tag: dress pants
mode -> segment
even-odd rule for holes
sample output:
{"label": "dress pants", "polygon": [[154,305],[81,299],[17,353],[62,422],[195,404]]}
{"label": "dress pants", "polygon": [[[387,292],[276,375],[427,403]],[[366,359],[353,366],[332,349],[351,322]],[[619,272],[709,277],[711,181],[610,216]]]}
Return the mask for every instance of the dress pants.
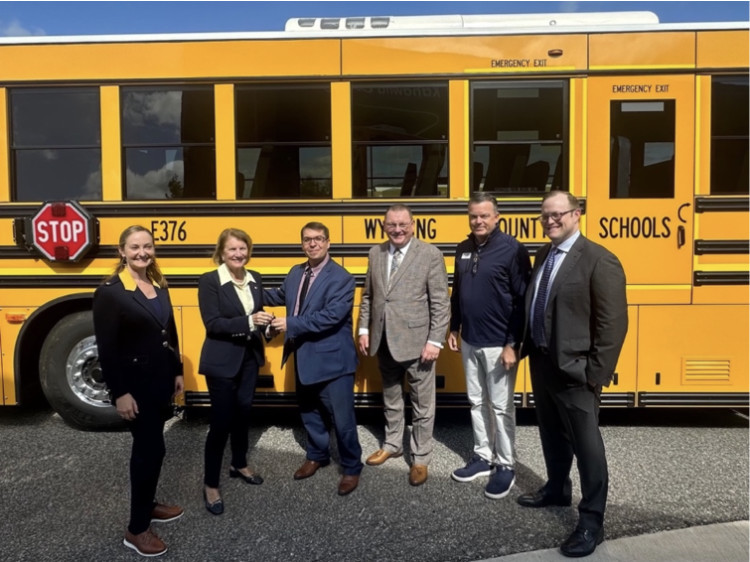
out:
{"label": "dress pants", "polygon": [[379,365],[383,381],[384,414],[386,419],[384,450],[399,454],[403,448],[403,437],[405,426],[405,411],[403,381],[405,377],[409,384],[412,409],[412,427],[410,445],[412,464],[428,465],[431,460],[434,447],[433,433],[435,417],[436,384],[435,379],[435,362],[424,365],[418,357],[414,360],[402,363],[395,360],[391,354],[384,335],[377,353]]}
{"label": "dress pants", "polygon": [[467,389],[467,395],[471,408],[471,416],[474,439],[474,454],[494,466],[504,466],[512,469],[515,464],[515,431],[516,427],[515,414],[514,390],[518,365],[506,370],[500,359],[503,350],[503,346],[491,347],[475,347],[462,340],[461,349]]}
{"label": "dress pants", "polygon": [[551,495],[562,495],[567,487],[574,454],[581,480],[582,498],[578,506],[579,514],[579,524],[595,533],[602,528],[608,490],[608,471],[604,445],[599,427],[599,415],[600,387],[593,389],[586,383],[582,384],[569,378],[557,368],[550,355],[533,348],[530,355],[530,366],[535,405],[542,447],[549,479],[544,490]]}
{"label": "dress pants", "polygon": [[252,351],[247,348],[239,373],[232,378],[214,377],[206,377],[211,402],[210,427],[205,444],[204,461],[205,468],[204,485],[215,489],[219,487],[221,467],[227,440],[230,439],[231,455],[231,465],[236,469],[246,468],[247,464],[248,441],[251,409],[258,377],[259,367]]}
{"label": "dress pants", "polygon": [[[361,461],[362,452],[358,437],[354,405],[354,374],[350,373],[333,379],[310,385],[302,384],[297,373],[296,380],[296,392],[303,424],[307,433],[306,446],[306,459],[326,464],[330,459],[330,425],[334,427],[342,472],[346,475],[359,475],[364,467]],[[295,356],[295,373],[297,368]]]}
{"label": "dress pants", "polygon": [[151,515],[155,502],[156,491],[162,465],[166,450],[163,432],[166,418],[167,403],[162,407],[142,401],[138,401],[139,412],[133,420],[128,422],[128,426],[133,438],[130,462],[130,476],[131,494],[130,517],[128,531],[135,535],[139,534],[147,530],[150,525]]}

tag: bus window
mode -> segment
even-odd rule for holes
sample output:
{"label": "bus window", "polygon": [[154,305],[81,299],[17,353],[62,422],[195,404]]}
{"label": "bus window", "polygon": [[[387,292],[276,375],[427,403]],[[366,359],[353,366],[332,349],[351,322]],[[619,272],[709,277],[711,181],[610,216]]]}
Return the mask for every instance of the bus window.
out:
{"label": "bus window", "polygon": [[474,190],[491,192],[500,195],[511,195],[543,193],[552,189],[567,189],[567,178],[564,172],[565,160],[565,141],[567,137],[565,112],[566,84],[561,81],[529,82],[478,82],[472,84],[472,185]]}
{"label": "bus window", "polygon": [[191,87],[122,87],[121,94],[124,198],[129,200],[150,199],[215,199],[216,185],[214,106],[214,94],[212,85]]}
{"label": "bus window", "polygon": [[238,199],[287,198],[330,198],[332,193],[331,126],[331,94],[329,85],[296,85],[292,86],[237,86],[235,98],[236,110]]}
{"label": "bus window", "polygon": [[352,88],[353,197],[416,197],[421,196],[446,197],[448,180],[448,87],[446,83],[380,83],[376,84],[354,84]]}
{"label": "bus window", "polygon": [[38,201],[68,199],[87,200],[102,200],[100,107],[99,89],[94,87],[79,88],[22,88],[10,90],[10,131],[12,176],[13,180],[12,195],[14,201]]}
{"label": "bus window", "polygon": [[674,198],[675,100],[651,101],[626,101],[612,100],[610,106],[610,198]]}
{"label": "bus window", "polygon": [[747,195],[749,189],[748,152],[748,111],[749,101],[747,76],[713,76],[712,81],[711,114],[711,194],[726,194]]}

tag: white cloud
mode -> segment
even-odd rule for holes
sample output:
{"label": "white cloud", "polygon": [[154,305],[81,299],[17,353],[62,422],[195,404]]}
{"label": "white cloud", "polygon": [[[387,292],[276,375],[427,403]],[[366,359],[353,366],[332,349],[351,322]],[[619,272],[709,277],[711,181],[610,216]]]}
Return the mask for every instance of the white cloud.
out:
{"label": "white cloud", "polygon": [[22,25],[16,18],[7,22],[0,20],[0,36],[12,37],[15,36],[42,36],[47,34],[43,29],[34,27],[30,28],[30,29]]}

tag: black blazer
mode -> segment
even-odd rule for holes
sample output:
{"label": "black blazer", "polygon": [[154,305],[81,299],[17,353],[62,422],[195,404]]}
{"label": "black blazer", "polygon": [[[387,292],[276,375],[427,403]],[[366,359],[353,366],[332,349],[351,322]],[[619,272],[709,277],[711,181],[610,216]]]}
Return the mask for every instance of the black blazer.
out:
{"label": "black blazer", "polygon": [[[250,331],[248,317],[232,283],[220,284],[219,271],[215,270],[202,275],[199,280],[198,297],[201,316],[206,329],[206,336],[200,356],[199,373],[207,376],[229,378],[234,377],[239,372],[246,349],[250,349],[260,367],[264,364],[263,336],[259,328]],[[249,271],[255,281],[249,284],[254,303],[251,314],[263,309],[262,279],[257,271]]]}
{"label": "black blazer", "polygon": [[[628,318],[625,273],[617,257],[608,250],[581,235],[572,247],[559,269],[550,287],[545,315],[545,332],[551,356],[561,372],[577,382],[608,386],[612,378],[628,328]],[[541,268],[552,245],[546,243],[536,254],[531,280],[526,295],[526,319],[524,345],[525,351],[530,348],[530,334],[529,321],[536,277],[541,274]]]}
{"label": "black blazer", "polygon": [[156,288],[160,313],[141,291],[126,270],[119,275],[110,279],[95,291],[93,303],[94,328],[102,373],[114,400],[129,392],[139,404],[144,402],[169,403],[174,393],[174,378],[182,373],[182,364],[180,359],[177,332],[168,290]]}

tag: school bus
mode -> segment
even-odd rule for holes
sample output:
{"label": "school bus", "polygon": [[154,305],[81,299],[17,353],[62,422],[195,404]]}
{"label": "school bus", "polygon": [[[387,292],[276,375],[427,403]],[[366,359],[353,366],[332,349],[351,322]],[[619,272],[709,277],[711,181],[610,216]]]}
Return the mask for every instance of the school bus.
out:
{"label": "school bus", "polygon": [[[408,203],[416,216],[416,235],[442,249],[451,276],[455,246],[468,234],[467,201],[473,191],[491,192],[499,199],[501,229],[519,238],[532,252],[545,242],[537,219],[542,194],[552,189],[569,190],[583,201],[582,232],[618,255],[626,270],[630,328],[613,383],[602,395],[604,406],[748,406],[748,23],[661,24],[653,13],[626,13],[291,19],[279,33],[2,38],[0,47],[0,141],[0,326],[2,405],[22,404],[41,388],[50,404],[68,423],[85,429],[119,424],[102,381],[91,320],[92,292],[116,266],[118,234],[132,223],[152,230],[160,263],[170,285],[187,381],[182,406],[208,405],[207,385],[196,369],[204,332],[197,304],[197,276],[214,267],[210,259],[219,231],[230,225],[248,231],[255,242],[250,266],[260,271],[267,286],[278,286],[291,266],[303,260],[299,235],[302,224],[315,219],[331,228],[331,255],[357,277],[356,315],[370,247],[385,240],[382,217],[390,203]],[[281,340],[270,342],[256,397],[259,404],[294,403],[294,373],[280,367]],[[465,405],[465,383],[459,355],[445,349],[437,364],[439,405]],[[364,357],[356,374],[357,404],[377,405],[381,389],[375,360]],[[526,364],[521,364],[515,390],[517,406],[534,406]]]}

